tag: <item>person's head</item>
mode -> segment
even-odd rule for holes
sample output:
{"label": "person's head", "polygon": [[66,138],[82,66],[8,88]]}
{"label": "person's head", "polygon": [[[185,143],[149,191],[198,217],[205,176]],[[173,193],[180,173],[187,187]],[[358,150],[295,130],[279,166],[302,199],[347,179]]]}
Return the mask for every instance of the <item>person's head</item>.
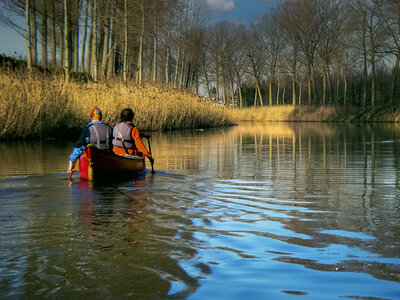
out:
{"label": "person's head", "polygon": [[93,121],[100,121],[102,118],[102,112],[99,108],[95,107],[96,108],[93,108],[90,115],[91,115],[92,122]]}
{"label": "person's head", "polygon": [[121,113],[120,118],[122,122],[126,122],[128,121],[132,122],[132,121],[134,117],[134,113],[132,109],[130,108],[125,108],[127,109],[123,109]]}

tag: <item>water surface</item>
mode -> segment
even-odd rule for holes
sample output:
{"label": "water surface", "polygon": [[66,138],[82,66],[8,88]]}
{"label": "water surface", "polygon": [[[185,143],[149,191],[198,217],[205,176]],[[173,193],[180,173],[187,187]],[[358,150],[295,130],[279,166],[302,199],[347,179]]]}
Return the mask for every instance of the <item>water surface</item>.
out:
{"label": "water surface", "polygon": [[153,299],[179,298],[198,299],[339,299],[400,299],[400,129],[398,125],[350,126],[315,123],[258,123],[220,129],[159,132],[153,134],[151,145],[156,162],[154,175],[148,171],[134,179],[123,182],[95,183],[80,180],[77,172],[70,184],[65,173],[73,141],[56,141],[1,143],[0,147],[3,158],[0,163],[0,298],[61,297],[79,297]]}

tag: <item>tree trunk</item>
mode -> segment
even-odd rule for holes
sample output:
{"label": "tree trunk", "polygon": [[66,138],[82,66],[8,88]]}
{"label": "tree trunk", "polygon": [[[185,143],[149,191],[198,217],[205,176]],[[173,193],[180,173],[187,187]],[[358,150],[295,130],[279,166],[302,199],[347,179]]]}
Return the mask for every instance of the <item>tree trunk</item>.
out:
{"label": "tree trunk", "polygon": [[153,40],[153,79],[154,83],[156,81],[157,73],[157,26],[156,7],[156,2],[157,1],[153,0],[153,35],[154,33]]}
{"label": "tree trunk", "polygon": [[259,82],[259,80],[260,79],[256,78],[256,85],[259,98],[260,101],[260,105],[263,106],[263,101],[262,97],[261,90]]}
{"label": "tree trunk", "polygon": [[227,103],[226,98],[226,89],[225,82],[226,84],[225,80],[226,82],[225,77],[225,73],[223,69],[222,71],[222,89],[223,103],[226,107]]}
{"label": "tree trunk", "polygon": [[216,102],[219,103],[219,97],[220,99],[219,92],[219,65],[216,61]]}
{"label": "tree trunk", "polygon": [[48,56],[47,49],[47,35],[48,37],[47,30],[47,5],[47,1],[45,0],[42,1],[43,5],[42,23],[41,30],[41,46],[42,66],[45,68],[47,68],[47,54]]}
{"label": "tree trunk", "polygon": [[312,86],[314,97],[315,104],[318,104],[318,95],[317,91],[316,80],[315,69],[313,64],[311,64],[311,78]]}
{"label": "tree trunk", "polygon": [[30,34],[31,30],[30,15],[30,2],[31,1],[27,0],[25,2],[25,9],[26,29],[26,36],[27,56],[27,66],[29,71],[31,71],[32,67],[31,44],[31,38]]}
{"label": "tree trunk", "polygon": [[329,66],[328,66],[326,71],[327,71],[326,75],[327,77],[327,81],[329,93],[329,102],[332,103],[333,103],[333,97],[334,99],[333,93],[333,89],[332,84],[331,77],[329,69]]}
{"label": "tree trunk", "polygon": [[92,52],[91,56],[93,68],[93,74],[92,72],[93,79],[96,83],[98,74],[97,67],[97,0],[93,0],[92,15],[93,13],[92,28],[93,35],[92,40]]}
{"label": "tree trunk", "polygon": [[277,91],[276,96],[276,105],[279,105],[279,101],[280,89],[280,80],[278,79]]}
{"label": "tree trunk", "polygon": [[179,63],[180,55],[180,45],[178,45],[178,51],[176,61],[175,71],[174,82],[174,88],[176,87],[178,72]]}
{"label": "tree trunk", "polygon": [[325,105],[326,105],[326,70],[324,66],[323,71],[323,85],[322,100],[322,104]]}
{"label": "tree trunk", "polygon": [[235,107],[235,103],[234,88],[234,83],[233,85],[234,79],[232,75],[231,74],[230,87],[231,91],[232,107]]}
{"label": "tree trunk", "polygon": [[167,85],[169,82],[169,67],[170,49],[169,45],[170,31],[170,27],[168,30],[166,45],[166,55],[165,72],[165,81]]}
{"label": "tree trunk", "polygon": [[299,89],[299,102],[298,100],[299,105],[302,105],[302,83],[300,80]]}
{"label": "tree trunk", "polygon": [[56,67],[57,63],[56,58],[56,52],[57,44],[56,39],[57,41],[56,34],[56,17],[54,1],[50,1],[51,8],[51,15],[52,17],[50,18],[51,24],[51,32],[50,36],[51,48],[51,63],[53,67]]}
{"label": "tree trunk", "polygon": [[309,72],[308,82],[307,80],[308,94],[308,104],[311,105],[312,103],[312,96],[311,81],[311,69]]}
{"label": "tree trunk", "polygon": [[37,33],[36,14],[36,0],[31,0],[31,16],[30,14],[31,20],[31,44],[32,44],[31,48],[32,54],[32,63],[37,64]]}
{"label": "tree trunk", "polygon": [[238,87],[239,103],[239,107],[242,108],[243,106],[243,98],[242,93],[241,89],[242,91],[241,79],[238,71],[236,71],[236,75],[238,79],[238,83],[237,81]]}
{"label": "tree trunk", "polygon": [[363,65],[364,69],[363,76],[363,89],[362,106],[364,107],[366,106],[367,94],[367,80],[368,76],[367,63],[367,55],[366,36],[366,17],[364,13],[363,18],[362,30],[363,30],[362,34],[362,38],[363,58]]}
{"label": "tree trunk", "polygon": [[202,63],[204,75],[206,83],[206,87],[208,96],[211,102],[212,98],[211,93],[209,85],[209,80],[206,69],[205,65],[205,61],[203,59]]}
{"label": "tree trunk", "polygon": [[272,106],[272,75],[269,80],[269,106]]}
{"label": "tree trunk", "polygon": [[141,28],[139,46],[139,53],[138,57],[137,70],[136,79],[137,83],[141,84],[142,80],[143,64],[142,66],[143,58],[143,44],[144,32],[145,24],[144,5],[144,0],[142,0],[141,3]]}
{"label": "tree trunk", "polygon": [[293,68],[292,85],[292,105],[296,105],[296,89],[297,71],[297,51],[296,47],[294,47],[293,52],[293,63],[292,70]]}
{"label": "tree trunk", "polygon": [[84,28],[82,44],[81,56],[80,69],[81,72],[84,72],[85,68],[85,63],[86,49],[87,35],[88,17],[89,4],[89,0],[87,0],[86,3],[86,5],[84,17]]}
{"label": "tree trunk", "polygon": [[392,106],[394,103],[397,86],[398,75],[399,71],[400,53],[400,48],[398,48],[396,58],[395,64],[393,68],[393,74],[391,90],[391,95],[390,102]]}
{"label": "tree trunk", "polygon": [[124,49],[123,68],[123,80],[126,81],[127,81],[127,63],[128,45],[128,36],[127,17],[128,19],[127,11],[128,7],[127,4],[127,0],[125,0],[124,3]]}
{"label": "tree trunk", "polygon": [[69,52],[68,33],[68,5],[67,1],[69,0],[64,0],[64,69],[65,83],[67,84],[69,81]]}
{"label": "tree trunk", "polygon": [[73,19],[71,16],[71,22],[73,22],[73,27],[71,32],[71,36],[73,41],[73,48],[71,52],[72,56],[73,55],[72,59],[73,65],[73,70],[76,72],[80,71],[79,70],[79,20],[79,10],[80,12],[79,2],[71,2],[74,3],[74,9],[75,7],[74,13],[75,15]]}
{"label": "tree trunk", "polygon": [[93,74],[92,69],[92,53],[93,39],[94,31],[93,33],[94,25],[94,21],[95,23],[93,12],[93,3],[92,1],[91,8],[91,15],[90,28],[88,44],[87,59],[86,68],[86,72],[92,74]]}
{"label": "tree trunk", "polygon": [[114,69],[115,63],[115,49],[117,46],[116,42],[115,29],[116,19],[114,13],[115,15],[115,9],[116,9],[111,3],[110,22],[110,34],[109,32],[110,38],[110,49],[108,54],[107,63],[107,76],[115,73]]}
{"label": "tree trunk", "polygon": [[183,49],[182,57],[181,62],[182,60],[180,72],[179,86],[182,87],[183,78],[185,63],[185,49]]}
{"label": "tree trunk", "polygon": [[346,73],[344,70],[343,74],[344,72],[343,76],[344,86],[344,93],[343,98],[344,106],[348,105],[347,104],[347,82]]}
{"label": "tree trunk", "polygon": [[106,19],[107,21],[105,25],[104,32],[104,39],[102,55],[101,66],[101,77],[103,78],[108,75],[107,74],[107,62],[108,54],[110,49],[110,45],[111,17],[110,19],[111,11],[111,5],[110,1],[107,1],[107,6]]}

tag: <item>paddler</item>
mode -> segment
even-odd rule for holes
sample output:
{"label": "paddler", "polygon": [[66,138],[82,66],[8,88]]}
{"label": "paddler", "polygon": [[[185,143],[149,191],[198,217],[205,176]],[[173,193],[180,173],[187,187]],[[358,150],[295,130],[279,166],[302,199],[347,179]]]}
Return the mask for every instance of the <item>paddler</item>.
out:
{"label": "paddler", "polygon": [[83,128],[79,139],[76,143],[70,156],[69,169],[69,179],[71,179],[76,163],[77,159],[81,156],[85,148],[88,144],[92,144],[95,147],[102,150],[112,150],[112,128],[107,124],[102,122],[102,111],[96,107],[91,110],[90,116],[92,121]]}
{"label": "paddler", "polygon": [[134,113],[131,108],[127,108],[122,110],[120,117],[120,122],[114,126],[113,133],[113,152],[118,155],[127,155],[125,154],[140,156],[144,156],[148,158],[153,166],[154,159],[149,151],[148,151],[143,142],[138,129],[133,123]]}

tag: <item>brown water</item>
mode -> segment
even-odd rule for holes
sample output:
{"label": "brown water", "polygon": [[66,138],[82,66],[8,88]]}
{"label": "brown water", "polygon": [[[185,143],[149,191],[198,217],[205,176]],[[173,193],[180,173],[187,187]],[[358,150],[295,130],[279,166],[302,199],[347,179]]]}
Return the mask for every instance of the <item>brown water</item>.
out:
{"label": "brown water", "polygon": [[339,299],[400,299],[400,125],[350,126],[314,123],[267,123],[263,124],[243,124],[232,128],[154,133],[151,146],[156,162],[154,175],[148,172],[126,182],[91,184],[75,175],[70,185],[65,172],[73,141],[1,143],[0,181],[0,298],[79,298],[156,299],[177,298],[200,299]]}

